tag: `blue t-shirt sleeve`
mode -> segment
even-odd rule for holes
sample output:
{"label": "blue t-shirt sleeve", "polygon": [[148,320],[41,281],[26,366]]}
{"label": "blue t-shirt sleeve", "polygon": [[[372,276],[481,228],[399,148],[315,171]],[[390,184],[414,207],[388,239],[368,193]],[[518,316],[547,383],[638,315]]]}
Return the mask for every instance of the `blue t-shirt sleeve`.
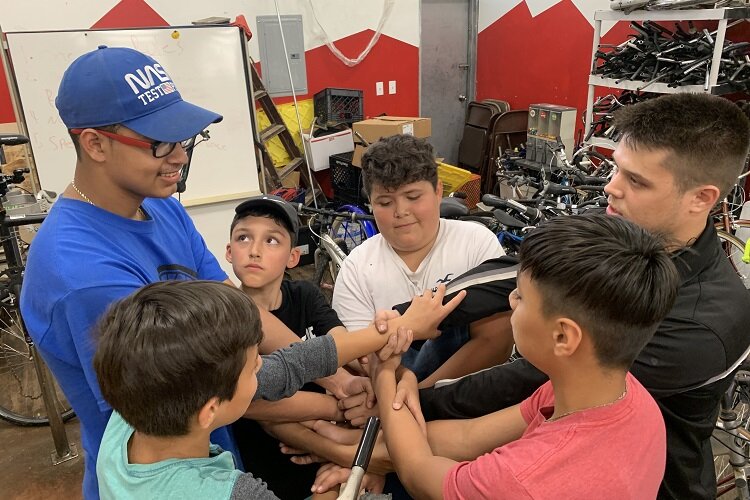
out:
{"label": "blue t-shirt sleeve", "polygon": [[71,343],[61,342],[54,348],[49,344],[58,341],[58,335],[46,337],[45,348],[59,353],[67,347],[72,345],[74,351],[67,354],[76,357],[79,361],[84,373],[86,381],[96,398],[97,403],[101,411],[109,411],[110,407],[101,394],[93,364],[93,358],[96,351],[97,337],[96,327],[99,320],[112,303],[129,295],[140,288],[141,284],[136,283],[132,285],[106,286],[93,287],[76,290],[63,297],[57,305],[54,316],[53,325],[67,324],[70,334]]}
{"label": "blue t-shirt sleeve", "polygon": [[173,203],[178,204],[177,211],[181,218],[186,232],[189,239],[190,246],[194,257],[197,268],[198,279],[223,281],[228,278],[227,274],[222,270],[216,258],[207,247],[205,241],[201,235],[196,229],[192,220],[183,207],[174,199]]}

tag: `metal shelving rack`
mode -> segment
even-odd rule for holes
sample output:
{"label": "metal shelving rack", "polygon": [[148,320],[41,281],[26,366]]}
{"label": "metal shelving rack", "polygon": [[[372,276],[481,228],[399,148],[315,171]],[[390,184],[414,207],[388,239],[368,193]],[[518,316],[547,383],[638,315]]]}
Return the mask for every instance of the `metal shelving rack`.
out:
{"label": "metal shelving rack", "polygon": [[[750,8],[745,7],[730,8],[682,10],[648,11],[635,11],[628,13],[612,10],[600,10],[595,12],[594,18],[595,24],[591,59],[592,71],[596,62],[596,53],[600,43],[602,21],[677,21],[714,20],[718,21],[718,27],[708,80],[705,85],[688,85],[673,87],[658,82],[647,85],[647,81],[617,80],[593,75],[589,75],[587,102],[585,118],[585,133],[590,130],[593,120],[594,91],[596,87],[605,87],[637,91],[644,90],[660,93],[703,92],[715,94],[723,94],[733,90],[727,85],[717,85],[722,50],[724,45],[726,31],[729,21],[750,18]],[[614,149],[617,143],[608,139],[592,137],[587,143],[594,145]]]}

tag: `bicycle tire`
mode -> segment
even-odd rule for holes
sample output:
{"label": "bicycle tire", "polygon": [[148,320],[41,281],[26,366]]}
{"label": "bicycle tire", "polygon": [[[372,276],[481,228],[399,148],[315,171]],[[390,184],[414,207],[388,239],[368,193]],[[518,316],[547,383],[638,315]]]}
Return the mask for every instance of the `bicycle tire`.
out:
{"label": "bicycle tire", "polygon": [[[19,319],[18,309],[13,304],[11,294],[0,307],[0,389],[0,419],[19,426],[41,426],[50,424],[38,381],[32,353]],[[58,405],[63,421],[68,421],[76,415],[64,396],[57,382],[53,380]]]}
{"label": "bicycle tire", "polygon": [[332,300],[333,290],[335,283],[336,274],[335,265],[330,257],[325,250],[319,248],[315,250],[314,261],[315,271],[312,278],[312,282],[319,288],[330,304]]}
{"label": "bicycle tire", "polygon": [[[748,464],[747,455],[750,450],[748,435],[750,426],[750,394],[748,390],[746,365],[742,366],[734,375],[735,383],[730,386],[727,393],[730,397],[732,410],[737,414],[740,424],[735,430],[740,432],[739,435],[735,435],[717,425],[712,436],[712,443],[714,467],[716,475],[716,499],[743,498],[750,498],[750,491],[747,480],[748,472]],[[730,455],[732,451],[731,446],[741,442],[745,442],[736,453],[745,457],[745,461],[733,465]],[[740,376],[744,371],[744,376]]]}
{"label": "bicycle tire", "polygon": [[[743,262],[742,258],[744,254],[746,243],[737,237],[722,230],[717,231],[717,232],[723,248],[731,265],[744,284],[745,288],[750,288],[750,264]],[[750,227],[749,223],[746,227]]]}
{"label": "bicycle tire", "polygon": [[[346,247],[346,253],[349,253],[368,238],[373,236],[378,232],[372,222],[364,220],[353,221],[343,218],[337,218],[332,221],[329,233],[334,239],[342,239]],[[362,208],[355,205],[344,205],[338,208],[356,214],[361,215],[368,214]]]}

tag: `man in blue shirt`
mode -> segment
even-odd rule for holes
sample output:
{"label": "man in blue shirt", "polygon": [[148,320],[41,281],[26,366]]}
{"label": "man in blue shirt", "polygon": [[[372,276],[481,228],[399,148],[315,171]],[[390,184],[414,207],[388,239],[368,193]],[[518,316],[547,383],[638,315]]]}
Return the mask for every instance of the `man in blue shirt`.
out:
{"label": "man in blue shirt", "polygon": [[[112,410],[102,397],[92,365],[96,342],[90,330],[109,304],[150,283],[162,280],[228,280],[183,207],[172,196],[195,139],[208,125],[221,121],[223,116],[184,101],[165,69],[153,59],[133,49],[101,47],[76,59],[64,73],[55,103],[75,146],[77,159],[74,177],[50,212],[31,247],[21,297],[22,313],[32,337],[80,419],[82,443],[85,457],[84,498],[98,498],[95,468],[100,441]],[[228,451],[236,451],[226,429],[217,429],[212,440]]]}

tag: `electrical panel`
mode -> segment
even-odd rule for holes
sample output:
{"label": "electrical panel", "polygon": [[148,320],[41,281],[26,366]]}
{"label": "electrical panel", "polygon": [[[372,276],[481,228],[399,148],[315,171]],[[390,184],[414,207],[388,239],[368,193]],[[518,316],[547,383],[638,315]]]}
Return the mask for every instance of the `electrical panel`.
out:
{"label": "electrical panel", "polygon": [[553,149],[557,146],[558,139],[564,144],[566,153],[569,157],[573,154],[576,117],[577,112],[576,108],[552,104],[543,103],[529,105],[526,152],[526,160],[549,165],[554,159]]}

